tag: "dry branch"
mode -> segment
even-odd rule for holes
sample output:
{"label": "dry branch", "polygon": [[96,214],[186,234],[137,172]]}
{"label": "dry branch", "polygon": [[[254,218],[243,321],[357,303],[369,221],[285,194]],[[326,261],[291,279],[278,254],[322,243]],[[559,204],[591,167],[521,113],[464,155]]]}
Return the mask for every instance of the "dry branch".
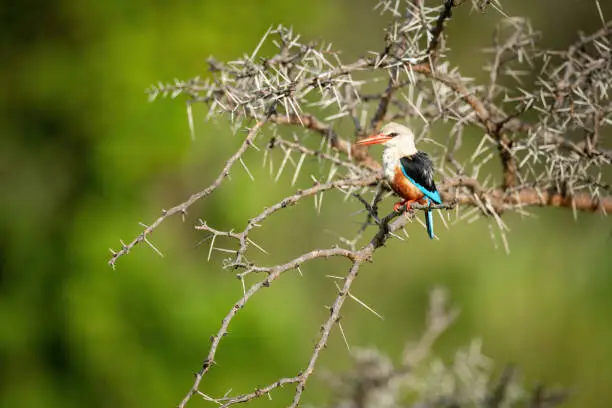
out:
{"label": "dry branch", "polygon": [[[295,191],[249,220],[241,232],[220,230],[203,220],[195,228],[210,235],[209,257],[219,236],[227,237],[236,247],[222,251],[230,254],[223,267],[235,271],[243,286],[249,273],[259,280],[248,288],[225,316],[190,390],[178,407],[185,407],[195,394],[224,407],[262,397],[282,386],[292,384],[296,389],[291,407],[296,406],[336,323],[362,264],[371,261],[375,252],[412,220],[411,214],[394,213],[379,219],[378,204],[388,190],[383,180],[380,163],[354,140],[378,129],[387,119],[424,123],[415,129],[420,143],[432,156],[441,179],[438,185],[444,204],[431,207],[412,205],[408,212],[432,209],[439,211],[455,207],[471,207],[482,216],[494,220],[504,241],[506,228],[501,217],[507,211],[525,212],[530,207],[560,207],[606,214],[612,210],[612,196],[604,175],[612,155],[604,142],[612,124],[612,67],[611,22],[561,51],[538,49],[539,35],[525,19],[501,17],[490,49],[489,81],[479,85],[462,76],[446,57],[448,39],[444,30],[461,1],[381,0],[375,8],[390,17],[382,49],[350,63],[342,63],[339,54],[326,44],[303,43],[294,31],[281,26],[268,30],[251,55],[225,64],[210,58],[210,76],[151,87],[149,97],[186,95],[191,123],[191,105],[198,103],[208,106],[208,117],[229,116],[233,129],[243,129],[253,123],[238,150],[229,158],[211,185],[168,210],[131,241],[112,254],[109,264],[115,268],[117,260],[143,241],[153,246],[147,237],[173,214],[185,214],[190,206],[217,190],[238,160],[249,172],[242,158],[257,136],[270,138],[264,156],[281,149],[283,157],[276,178],[293,165],[294,173],[292,184],[298,181],[305,157],[316,157],[328,174],[327,180]],[[234,318],[251,297],[285,273],[317,258],[343,257],[351,262],[309,361],[300,374],[278,380],[251,393],[215,398],[207,396],[201,389],[204,376],[213,367],[217,351]],[[270,216],[312,196],[319,211],[323,195],[337,190],[346,197],[357,196],[367,210],[367,220],[353,239],[341,238],[339,247],[311,250],[283,264],[265,267],[249,260],[249,249],[264,250],[248,236],[254,228],[263,226]],[[450,134],[432,133],[431,123],[441,120],[452,123]],[[278,49],[275,55],[258,58],[263,43],[270,42]],[[499,1],[472,1],[474,8],[501,8]],[[298,129],[292,141],[280,135],[279,128]],[[379,92],[365,94],[363,86],[381,83],[385,84]],[[485,170],[491,160],[499,161],[499,175]],[[468,130],[477,140],[475,149],[463,141]],[[304,136],[308,133],[319,134],[321,143],[317,146]],[[361,239],[373,223],[376,229],[365,244]],[[355,128],[347,135],[342,129],[347,122]],[[372,194],[371,202],[362,197]]]}

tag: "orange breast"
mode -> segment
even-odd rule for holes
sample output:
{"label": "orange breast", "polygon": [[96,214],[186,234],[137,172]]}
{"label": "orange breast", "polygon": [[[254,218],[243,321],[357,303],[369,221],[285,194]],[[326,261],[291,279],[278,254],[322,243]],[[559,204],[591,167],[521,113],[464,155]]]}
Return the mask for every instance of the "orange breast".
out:
{"label": "orange breast", "polygon": [[396,193],[404,199],[412,201],[418,201],[422,199],[424,195],[416,186],[405,177],[402,171],[398,165],[395,169],[394,177],[391,183],[391,186]]}

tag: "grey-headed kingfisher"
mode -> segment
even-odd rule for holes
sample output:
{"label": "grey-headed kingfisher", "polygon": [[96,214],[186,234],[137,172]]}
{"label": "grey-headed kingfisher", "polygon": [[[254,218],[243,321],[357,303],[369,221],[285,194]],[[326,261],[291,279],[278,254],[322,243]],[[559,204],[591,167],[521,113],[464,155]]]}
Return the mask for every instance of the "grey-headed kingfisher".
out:
{"label": "grey-headed kingfisher", "polygon": [[[434,169],[432,162],[427,154],[416,149],[415,145],[414,136],[411,130],[404,126],[396,123],[390,122],[383,127],[380,132],[358,141],[357,144],[363,145],[384,144],[383,161],[384,175],[392,188],[403,200],[395,204],[394,210],[398,211],[401,206],[406,205],[409,211],[412,202],[428,205],[430,201],[440,205],[442,201],[433,179]],[[434,238],[432,210],[425,210],[425,216],[427,231],[430,238]]]}

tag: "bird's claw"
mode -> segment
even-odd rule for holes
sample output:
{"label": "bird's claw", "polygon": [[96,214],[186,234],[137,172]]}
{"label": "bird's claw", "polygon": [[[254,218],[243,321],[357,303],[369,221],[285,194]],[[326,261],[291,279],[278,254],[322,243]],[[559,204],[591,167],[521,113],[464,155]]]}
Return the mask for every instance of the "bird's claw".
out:
{"label": "bird's claw", "polygon": [[400,202],[395,203],[394,207],[394,211],[399,213],[404,205],[405,207],[407,212],[411,214],[415,211],[410,207],[411,202],[406,201],[402,201]]}

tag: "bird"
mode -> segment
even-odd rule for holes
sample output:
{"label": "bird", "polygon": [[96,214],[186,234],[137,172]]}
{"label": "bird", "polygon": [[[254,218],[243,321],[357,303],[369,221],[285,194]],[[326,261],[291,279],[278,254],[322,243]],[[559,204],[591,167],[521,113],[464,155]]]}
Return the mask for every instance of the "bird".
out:
{"label": "bird", "polygon": [[[426,205],[431,203],[442,204],[442,200],[434,182],[434,167],[432,161],[426,153],[416,149],[414,135],[408,127],[390,121],[377,133],[357,141],[358,145],[384,144],[383,159],[384,175],[394,192],[403,199],[394,205],[394,211],[398,211],[404,204],[409,211],[412,202]],[[427,232],[430,238],[434,239],[433,220],[432,210],[428,209],[425,213],[425,217]]]}

